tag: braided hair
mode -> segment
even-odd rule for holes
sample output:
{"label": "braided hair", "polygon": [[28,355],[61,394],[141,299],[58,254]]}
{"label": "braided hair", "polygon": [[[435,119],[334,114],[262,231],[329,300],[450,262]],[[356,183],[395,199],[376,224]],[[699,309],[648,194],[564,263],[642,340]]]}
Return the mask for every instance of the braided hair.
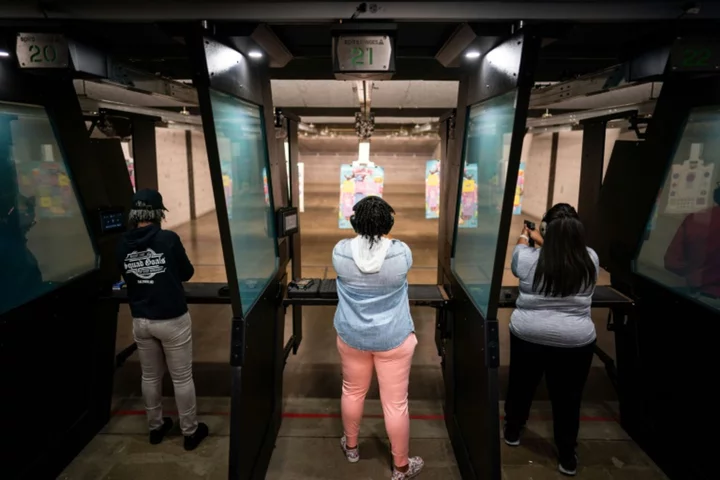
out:
{"label": "braided hair", "polygon": [[141,223],[145,222],[160,225],[163,220],[165,220],[165,212],[161,209],[153,209],[149,208],[145,209],[137,208],[132,208],[129,213],[128,222],[134,229]]}
{"label": "braided hair", "polygon": [[352,224],[356,233],[370,240],[371,246],[375,244],[381,237],[387,235],[391,230],[394,224],[394,217],[395,211],[386,201],[379,197],[375,196],[368,196],[357,203],[353,208],[354,214],[351,219]]}

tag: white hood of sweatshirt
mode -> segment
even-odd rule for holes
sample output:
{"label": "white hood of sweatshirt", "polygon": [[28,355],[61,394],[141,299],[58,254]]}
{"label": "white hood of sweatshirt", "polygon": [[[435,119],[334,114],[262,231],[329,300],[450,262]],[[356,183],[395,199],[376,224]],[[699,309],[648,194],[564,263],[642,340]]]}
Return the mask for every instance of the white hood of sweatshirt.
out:
{"label": "white hood of sweatshirt", "polygon": [[371,246],[370,240],[362,236],[358,236],[351,241],[351,248],[353,259],[359,270],[363,273],[369,274],[379,272],[384,262],[387,253],[391,245],[392,241],[384,237],[377,241]]}

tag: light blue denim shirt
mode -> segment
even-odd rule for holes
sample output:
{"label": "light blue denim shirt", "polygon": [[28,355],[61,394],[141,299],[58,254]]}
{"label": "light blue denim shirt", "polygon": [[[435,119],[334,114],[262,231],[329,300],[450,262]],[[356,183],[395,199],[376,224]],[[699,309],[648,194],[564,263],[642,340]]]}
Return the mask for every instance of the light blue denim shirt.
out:
{"label": "light blue denim shirt", "polygon": [[409,304],[407,275],[412,265],[412,254],[407,245],[401,241],[384,239],[369,249],[369,243],[363,238],[341,240],[334,248],[332,258],[337,277],[338,305],[334,319],[334,325],[341,340],[354,349],[368,351],[387,351],[399,347],[414,331],[414,325],[410,312]]}

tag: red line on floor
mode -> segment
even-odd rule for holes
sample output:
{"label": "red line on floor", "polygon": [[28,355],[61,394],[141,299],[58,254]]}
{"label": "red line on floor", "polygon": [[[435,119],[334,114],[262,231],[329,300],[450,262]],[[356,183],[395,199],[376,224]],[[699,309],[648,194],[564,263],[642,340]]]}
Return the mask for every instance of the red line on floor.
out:
{"label": "red line on floor", "polygon": [[[309,419],[327,419],[329,418],[338,419],[342,417],[339,413],[312,413],[290,412],[283,412],[282,418]],[[409,419],[419,421],[441,421],[445,419],[444,415],[428,414],[411,414]],[[603,416],[580,416],[580,422],[617,422],[616,418]],[[141,416],[145,415],[145,410],[120,410],[113,413],[114,416]],[[200,412],[199,415],[204,416],[229,416],[230,412]],[[531,416],[531,420],[549,421],[553,418],[549,416]],[[364,418],[374,418],[379,419],[383,418],[383,414],[366,414]],[[177,412],[171,411],[164,412],[170,415],[177,415]],[[505,417],[501,415],[501,420]]]}

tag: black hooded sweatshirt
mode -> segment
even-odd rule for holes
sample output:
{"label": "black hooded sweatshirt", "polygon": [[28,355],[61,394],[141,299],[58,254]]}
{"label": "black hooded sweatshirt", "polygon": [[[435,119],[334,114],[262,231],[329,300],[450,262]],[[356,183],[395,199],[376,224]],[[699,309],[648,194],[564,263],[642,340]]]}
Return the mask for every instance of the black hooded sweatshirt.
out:
{"label": "black hooded sweatshirt", "polygon": [[168,230],[162,230],[157,224],[126,231],[118,245],[116,258],[126,284],[132,317],[154,320],[164,320],[177,318],[185,314],[188,310],[182,283],[191,279],[194,273],[194,269],[177,234]]}

